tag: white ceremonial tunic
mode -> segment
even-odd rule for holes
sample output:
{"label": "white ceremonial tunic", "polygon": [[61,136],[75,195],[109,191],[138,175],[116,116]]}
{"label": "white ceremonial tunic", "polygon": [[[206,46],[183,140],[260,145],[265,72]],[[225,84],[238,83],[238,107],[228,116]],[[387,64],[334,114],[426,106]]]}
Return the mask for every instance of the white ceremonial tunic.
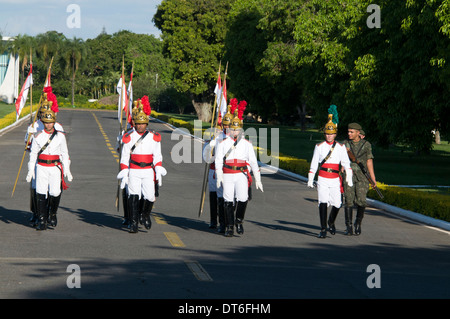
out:
{"label": "white ceremonial tunic", "polygon": [[[227,137],[217,146],[215,162],[215,167],[216,171],[223,171],[223,199],[228,202],[233,202],[236,197],[236,201],[244,202],[248,200],[248,191],[249,183],[251,180],[250,172],[248,170],[248,166],[250,166],[255,176],[259,181],[260,177],[260,172],[253,146],[251,142],[243,138],[234,146],[235,140],[231,137]],[[226,166],[231,166],[236,168],[240,167],[247,171],[247,175],[239,170],[227,168]],[[232,149],[226,159],[224,164],[224,157],[230,149]]]}
{"label": "white ceremonial tunic", "polygon": [[[59,131],[55,135],[50,143],[40,155],[38,155],[39,152],[48,141],[52,134],[45,131],[46,130],[41,130],[33,135],[33,140],[31,148],[28,166],[28,172],[35,170],[36,190],[37,193],[47,195],[47,193],[52,196],[56,197],[61,194],[61,184],[64,178],[63,174],[65,170],[70,171],[70,161],[65,134]],[[46,161],[44,163],[40,161]]]}
{"label": "white ceremonial tunic", "polygon": [[[162,166],[161,139],[160,134],[148,131],[147,135],[137,144],[142,135],[136,131],[132,130],[123,135],[122,142],[123,144],[120,164],[121,170],[125,169],[129,169],[128,180],[128,195],[139,195],[140,199],[142,194],[144,199],[154,202],[155,200],[155,187],[156,177],[154,167]],[[136,145],[133,151],[132,149]]]}
{"label": "white ceremonial tunic", "polygon": [[[43,130],[44,130],[44,124],[39,118],[38,120],[28,126],[24,141],[26,144],[27,150],[30,150],[33,139],[34,134]],[[64,133],[64,129],[60,123],[56,122],[54,125],[54,129],[63,133]],[[36,181],[34,177],[31,182],[31,185],[32,189],[36,189]],[[29,135],[30,136],[30,140],[28,140]],[[35,175],[36,177],[36,172]]]}
{"label": "white ceremonial tunic", "polygon": [[222,141],[228,136],[222,131],[215,139],[215,146],[211,155],[211,151],[210,140],[206,143],[203,149],[203,159],[208,163],[210,163],[208,174],[208,188],[210,192],[216,192],[219,198],[223,197],[223,186],[217,188],[216,180],[215,167],[215,156],[217,151],[217,147],[220,143]]}
{"label": "white ceremonial tunic", "polygon": [[[331,205],[340,208],[341,204],[341,180],[339,176],[340,164],[347,170],[345,171],[351,170],[350,166],[350,162],[345,145],[336,142],[335,148],[326,162],[321,167],[330,171],[319,170],[317,183],[318,195],[318,203],[327,203],[327,207]],[[333,143],[329,143],[325,141],[316,145],[314,151],[309,173],[315,174],[319,165],[326,157],[332,147]]]}

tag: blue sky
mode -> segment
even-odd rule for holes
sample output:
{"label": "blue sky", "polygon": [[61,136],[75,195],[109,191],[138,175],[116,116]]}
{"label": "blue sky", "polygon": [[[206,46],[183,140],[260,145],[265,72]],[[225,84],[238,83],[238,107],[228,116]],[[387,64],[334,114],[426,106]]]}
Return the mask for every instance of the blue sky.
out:
{"label": "blue sky", "polygon": [[141,34],[152,34],[158,37],[161,33],[153,24],[152,19],[161,0],[44,0],[0,0],[0,35],[12,37],[19,34],[32,36],[54,30],[62,33],[68,38],[78,37],[85,40],[94,38],[105,29],[106,33],[111,34],[121,30],[126,30]]}

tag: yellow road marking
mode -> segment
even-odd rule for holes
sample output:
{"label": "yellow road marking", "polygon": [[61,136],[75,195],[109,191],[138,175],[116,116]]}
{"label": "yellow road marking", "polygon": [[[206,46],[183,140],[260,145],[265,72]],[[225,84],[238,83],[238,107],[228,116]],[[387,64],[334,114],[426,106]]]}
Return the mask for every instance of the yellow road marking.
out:
{"label": "yellow road marking", "polygon": [[164,232],[164,234],[169,241],[172,245],[174,247],[185,247],[185,245],[181,240],[177,234],[173,232]]}
{"label": "yellow road marking", "polygon": [[103,128],[95,114],[92,111],[91,113],[93,116],[105,140],[106,144],[108,148],[111,152],[114,158],[116,158],[116,160],[119,164],[119,156],[116,151],[112,146],[110,143],[110,141],[103,129]]}

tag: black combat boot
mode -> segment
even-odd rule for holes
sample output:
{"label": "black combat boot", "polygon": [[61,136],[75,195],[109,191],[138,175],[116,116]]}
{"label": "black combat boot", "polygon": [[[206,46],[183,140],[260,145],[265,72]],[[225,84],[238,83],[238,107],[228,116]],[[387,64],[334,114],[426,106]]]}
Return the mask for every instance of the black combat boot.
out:
{"label": "black combat boot", "polygon": [[34,227],[36,226],[38,218],[36,204],[37,206],[36,199],[36,189],[30,188],[30,209],[32,213],[32,217],[30,218],[29,223]]}
{"label": "black combat boot", "polygon": [[128,208],[130,221],[129,230],[130,233],[137,233],[138,231],[139,224],[138,218],[139,220],[140,201],[138,195],[130,195],[128,198]]}
{"label": "black combat boot", "polygon": [[48,201],[46,197],[46,195],[37,193],[36,195],[36,199],[37,219],[36,230],[46,230],[47,228],[48,208]]}
{"label": "black combat boot", "polygon": [[154,203],[150,201],[145,199],[143,203],[142,213],[143,217],[143,223],[144,227],[148,230],[150,229],[152,224],[151,221],[150,216],[152,209]]}
{"label": "black combat boot", "polygon": [[336,231],[335,225],[335,221],[339,211],[339,208],[332,206],[328,220],[329,230],[332,235],[335,235]]}
{"label": "black combat boot", "polygon": [[217,227],[218,204],[217,192],[211,192],[209,193],[210,213],[210,224],[209,228],[212,229],[216,229]]}
{"label": "black combat boot", "polygon": [[49,195],[48,200],[48,211],[49,213],[48,218],[48,222],[52,227],[56,227],[57,223],[57,219],[56,214],[60,203],[61,195],[60,193],[60,195],[56,197],[52,196]]}
{"label": "black combat boot", "polygon": [[320,203],[319,206],[319,214],[320,220],[321,230],[318,236],[318,238],[326,238],[327,234],[327,229],[326,225],[327,221],[327,203]]}
{"label": "black combat boot", "polygon": [[126,227],[129,226],[129,219],[128,202],[128,195],[125,188],[122,191],[122,200],[123,204],[124,218],[122,222],[122,225]]}
{"label": "black combat boot", "polygon": [[365,208],[366,207],[361,206],[357,206],[357,214],[356,216],[354,225],[355,229],[355,235],[360,235],[361,233],[361,223],[364,216]]}
{"label": "black combat boot", "polygon": [[225,234],[223,234],[227,237],[232,237],[234,234],[234,207],[233,202],[226,202],[226,200],[224,206],[225,228]]}
{"label": "black combat boot", "polygon": [[218,197],[218,216],[219,224],[218,231],[219,233],[223,233],[225,232],[224,213],[224,201],[223,197]]}
{"label": "black combat boot", "polygon": [[345,216],[345,220],[346,230],[344,233],[344,234],[349,236],[353,235],[353,228],[352,224],[353,214],[353,207],[349,207],[345,206],[344,208]]}
{"label": "black combat boot", "polygon": [[236,223],[236,229],[238,234],[242,234],[244,233],[243,222],[247,205],[248,201],[242,202],[238,201],[237,203],[236,214],[236,220],[235,225]]}

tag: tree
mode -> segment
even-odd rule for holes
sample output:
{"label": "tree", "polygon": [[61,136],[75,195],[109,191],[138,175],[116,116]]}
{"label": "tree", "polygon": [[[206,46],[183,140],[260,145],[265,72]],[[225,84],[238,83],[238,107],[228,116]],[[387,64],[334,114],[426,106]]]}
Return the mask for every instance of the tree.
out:
{"label": "tree", "polygon": [[204,121],[209,121],[211,117],[211,103],[214,99],[213,95],[219,62],[223,56],[224,39],[226,30],[226,23],[227,15],[233,0],[216,1],[212,0],[164,0],[158,7],[157,11],[153,18],[155,25],[162,31],[163,47],[163,52],[173,63],[173,84],[178,92],[190,94],[193,105],[199,118]]}
{"label": "tree", "polygon": [[72,86],[72,106],[74,106],[75,77],[81,63],[87,55],[87,49],[85,44],[83,40],[75,37],[71,40],[66,40],[64,43],[63,54],[65,62],[65,67],[66,71],[70,71],[72,74],[71,78]]}

